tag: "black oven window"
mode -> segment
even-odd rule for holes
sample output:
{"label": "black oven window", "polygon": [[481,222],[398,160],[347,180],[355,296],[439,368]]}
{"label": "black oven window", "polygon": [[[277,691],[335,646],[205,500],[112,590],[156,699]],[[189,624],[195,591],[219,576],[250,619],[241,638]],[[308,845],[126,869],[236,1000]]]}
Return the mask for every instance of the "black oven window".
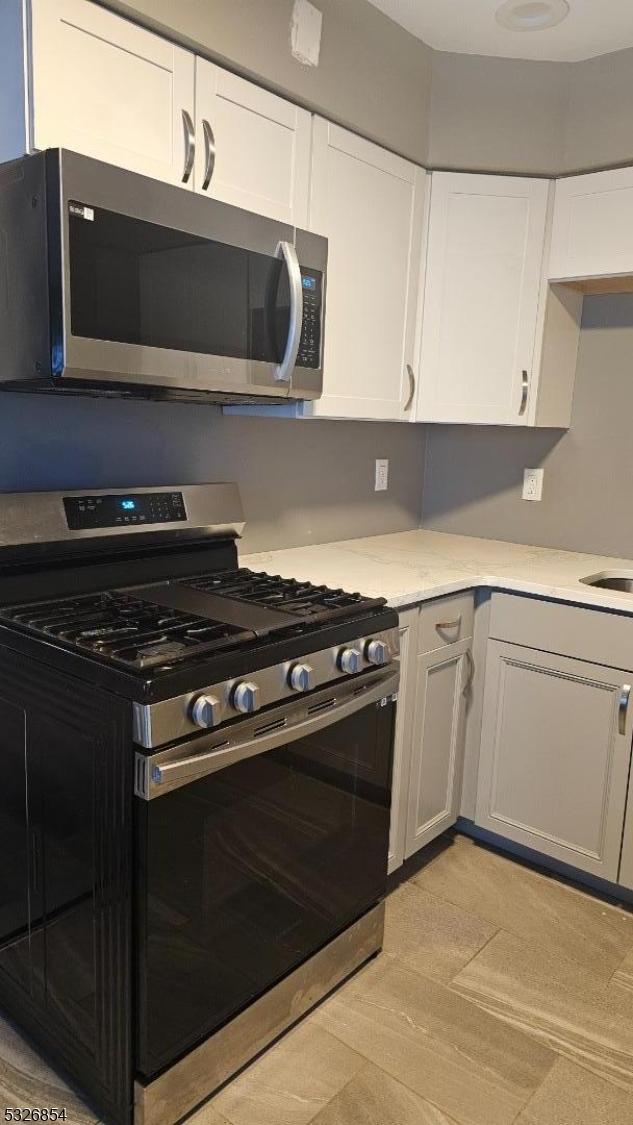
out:
{"label": "black oven window", "polygon": [[137,802],[141,872],[139,984],[140,1008],[138,1057],[141,1071],[149,1077],[220,1026],[380,900],[384,892],[387,865],[394,703],[371,705],[317,733],[226,768],[150,802]]}
{"label": "black oven window", "polygon": [[203,238],[102,209],[89,209],[70,204],[69,219],[71,329],[74,336],[173,350],[281,363],[289,327],[289,294],[287,274],[280,259]]}

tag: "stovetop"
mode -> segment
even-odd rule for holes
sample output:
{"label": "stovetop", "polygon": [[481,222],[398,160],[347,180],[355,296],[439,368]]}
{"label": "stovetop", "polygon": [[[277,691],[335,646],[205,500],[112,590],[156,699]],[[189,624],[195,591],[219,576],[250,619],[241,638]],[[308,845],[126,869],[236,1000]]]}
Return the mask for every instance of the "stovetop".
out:
{"label": "stovetop", "polygon": [[235,677],[243,677],[318,650],[334,648],[397,626],[397,615],[380,599],[240,568],[236,543],[245,525],[237,486],[226,483],[39,493],[0,493],[0,645],[10,647],[18,659],[38,662],[46,676],[46,665],[140,703],[165,700]]}
{"label": "stovetop", "polygon": [[386,604],[383,599],[372,599],[353,593],[240,568],[195,576],[141,587],[110,590],[0,608],[0,622],[70,650],[137,673],[169,671],[208,656],[252,649],[264,638],[270,641],[314,632],[333,623],[364,616]]}

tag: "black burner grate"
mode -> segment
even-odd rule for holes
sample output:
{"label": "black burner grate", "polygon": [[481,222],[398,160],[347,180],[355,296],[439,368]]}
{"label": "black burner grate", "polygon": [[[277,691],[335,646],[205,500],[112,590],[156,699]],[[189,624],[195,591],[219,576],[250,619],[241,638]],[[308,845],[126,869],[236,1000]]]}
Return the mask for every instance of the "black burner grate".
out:
{"label": "black burner grate", "polygon": [[186,659],[192,656],[233,647],[253,638],[253,633],[229,624],[212,620],[175,609],[158,606],[132,595],[114,591],[4,609],[2,617],[35,633],[61,641],[73,647],[136,669],[150,668]]}
{"label": "black burner grate", "polygon": [[226,571],[182,580],[182,583],[195,589],[255,605],[285,611],[304,619],[308,622],[320,623],[384,605],[384,599],[370,599],[358,593],[349,593],[341,589],[333,589],[324,585],[316,586],[310,583],[242,568],[234,571]]}

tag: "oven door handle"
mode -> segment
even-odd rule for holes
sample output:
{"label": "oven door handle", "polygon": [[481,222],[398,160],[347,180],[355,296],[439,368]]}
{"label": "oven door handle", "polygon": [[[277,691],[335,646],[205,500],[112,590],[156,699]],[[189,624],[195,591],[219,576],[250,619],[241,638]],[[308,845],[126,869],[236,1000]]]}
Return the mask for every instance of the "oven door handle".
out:
{"label": "oven door handle", "polygon": [[285,382],[290,381],[296,362],[300,344],[303,321],[303,295],[301,271],[295,245],[286,241],[281,241],[277,248],[277,255],[282,257],[288,276],[290,296],[290,308],[288,333],[284,355],[282,361],[275,369],[275,380]]}
{"label": "oven door handle", "polygon": [[[252,724],[249,723],[249,732],[242,740],[230,741],[232,731],[228,730],[226,742],[218,742],[215,735],[215,746],[191,755],[191,747],[203,741],[208,746],[208,739],[193,739],[151,755],[136,753],[135,768],[135,795],[148,801],[244,760],[267,752],[311,735],[352,715],[371,704],[391,699],[397,691],[400,673],[396,669],[364,685],[352,681],[345,684],[345,697],[340,698],[340,687],[336,685],[334,701],[330,704],[326,692],[322,703],[306,701],[295,722],[284,721],[284,709],[268,712],[270,731],[265,734],[266,714],[261,715],[261,726],[265,730],[258,736],[252,737]],[[318,708],[313,715],[309,713],[312,708]],[[292,712],[296,711],[296,704],[292,704]]]}

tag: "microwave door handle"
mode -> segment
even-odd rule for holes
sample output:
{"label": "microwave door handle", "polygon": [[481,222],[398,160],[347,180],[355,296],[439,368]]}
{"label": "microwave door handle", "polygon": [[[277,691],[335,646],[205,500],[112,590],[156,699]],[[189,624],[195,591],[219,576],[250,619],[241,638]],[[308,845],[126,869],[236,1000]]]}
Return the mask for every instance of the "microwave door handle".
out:
{"label": "microwave door handle", "polygon": [[303,320],[303,296],[301,272],[296,250],[294,244],[282,240],[277,247],[277,256],[281,256],[285,265],[288,275],[290,295],[290,311],[288,335],[284,355],[282,360],[275,370],[275,380],[283,382],[290,381],[296,362],[300,343]]}
{"label": "microwave door handle", "polygon": [[[170,761],[171,749],[148,756],[137,753],[135,767],[135,795],[148,801],[244,760],[267,752],[309,736],[350,716],[369,705],[394,696],[398,689],[399,672],[394,669],[377,681],[373,680],[364,688],[353,682],[347,685],[347,697],[329,707],[326,700],[321,710],[300,719],[254,738],[248,733],[243,741],[227,745],[220,743],[210,750],[181,756],[188,749],[209,741],[198,738],[176,746],[175,753],[179,756]],[[271,723],[283,721],[283,710],[269,714]]]}

